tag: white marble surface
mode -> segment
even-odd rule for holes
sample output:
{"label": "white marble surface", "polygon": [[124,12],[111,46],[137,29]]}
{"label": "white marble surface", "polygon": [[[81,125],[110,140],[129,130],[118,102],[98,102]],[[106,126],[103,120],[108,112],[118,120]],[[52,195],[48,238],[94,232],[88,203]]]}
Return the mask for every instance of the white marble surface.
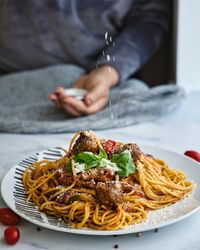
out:
{"label": "white marble surface", "polygon": [[[134,235],[127,235],[115,237],[111,236],[104,237],[76,235],[53,231],[43,228],[37,232],[37,226],[24,220],[20,223],[19,227],[21,232],[21,237],[19,242],[13,246],[9,246],[4,243],[3,236],[3,232],[6,226],[0,225],[0,249],[8,249],[25,250],[42,249],[57,250],[61,249],[70,250],[97,250],[103,249],[105,250],[114,249],[114,244],[118,244],[118,249],[157,250],[157,249],[168,250],[200,250],[200,211],[182,221],[160,229],[158,233],[151,231],[142,233],[141,238]],[[102,137],[111,138],[122,141],[134,142],[165,148],[182,154],[186,149],[194,149],[200,152],[200,90],[187,93],[186,98],[178,109],[172,113],[165,116],[152,123],[148,123],[114,130],[97,131],[97,134]],[[6,172],[16,163],[31,154],[42,150],[46,148],[63,145],[69,141],[72,135],[70,134],[46,135],[28,135],[0,134],[0,181]],[[0,207],[6,206],[0,198]]]}

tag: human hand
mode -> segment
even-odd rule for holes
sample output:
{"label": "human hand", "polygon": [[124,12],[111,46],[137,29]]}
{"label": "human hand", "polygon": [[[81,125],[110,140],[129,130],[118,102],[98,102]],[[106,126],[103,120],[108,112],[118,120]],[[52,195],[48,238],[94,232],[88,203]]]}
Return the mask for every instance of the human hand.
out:
{"label": "human hand", "polygon": [[89,73],[81,77],[72,87],[78,88],[82,88],[88,90],[88,92],[83,101],[70,96],[66,94],[65,90],[61,87],[57,88],[54,92],[49,94],[49,99],[55,103],[56,107],[63,109],[66,112],[74,116],[89,115],[97,112],[101,110],[105,106],[108,101],[109,97],[110,88],[116,85],[119,80],[119,76],[117,72],[113,67],[109,66],[103,66],[93,70]]}

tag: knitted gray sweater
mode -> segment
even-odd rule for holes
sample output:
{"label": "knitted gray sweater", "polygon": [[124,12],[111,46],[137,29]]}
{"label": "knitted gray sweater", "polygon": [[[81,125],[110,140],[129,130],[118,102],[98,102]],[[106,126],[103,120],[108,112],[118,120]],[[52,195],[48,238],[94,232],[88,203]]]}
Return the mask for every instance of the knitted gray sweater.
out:
{"label": "knitted gray sweater", "polygon": [[29,71],[22,73],[10,74],[0,78],[0,132],[29,133],[47,133],[70,132],[79,130],[90,129],[95,130],[122,127],[137,123],[142,123],[154,120],[161,116],[166,114],[178,106],[183,95],[183,91],[178,86],[172,85],[161,86],[150,89],[141,81],[134,79],[124,82],[111,90],[110,98],[107,106],[99,112],[93,115],[74,118],[61,111],[55,109],[54,105],[47,98],[48,93],[62,82],[62,85],[67,88],[84,73],[84,70],[76,66],[70,65],[59,65],[37,70]]}

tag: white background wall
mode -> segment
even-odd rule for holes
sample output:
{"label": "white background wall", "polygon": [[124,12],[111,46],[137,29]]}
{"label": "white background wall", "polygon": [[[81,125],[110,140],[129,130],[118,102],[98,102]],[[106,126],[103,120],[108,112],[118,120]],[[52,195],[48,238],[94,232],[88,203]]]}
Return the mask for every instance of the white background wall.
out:
{"label": "white background wall", "polygon": [[177,41],[176,70],[176,74],[177,84],[178,84],[188,89],[200,88],[200,0],[178,0],[177,33]]}

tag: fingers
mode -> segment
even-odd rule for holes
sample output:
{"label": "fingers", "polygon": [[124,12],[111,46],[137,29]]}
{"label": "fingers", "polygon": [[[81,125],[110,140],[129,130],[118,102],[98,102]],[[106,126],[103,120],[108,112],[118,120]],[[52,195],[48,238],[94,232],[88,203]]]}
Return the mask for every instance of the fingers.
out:
{"label": "fingers", "polygon": [[59,96],[59,95],[63,94],[67,94],[65,93],[65,89],[63,87],[59,87],[55,89],[57,90],[54,91],[55,94]]}
{"label": "fingers", "polygon": [[57,100],[59,95],[61,94],[65,94],[65,91],[63,87],[60,87],[56,88],[56,90],[50,93],[49,94],[48,96],[50,100],[54,101]]}
{"label": "fingers", "polygon": [[61,104],[59,99],[57,95],[53,93],[50,93],[48,96],[49,99],[54,103],[57,108],[61,108]]}
{"label": "fingers", "polygon": [[48,96],[49,99],[54,102],[55,101],[57,100],[57,95],[54,93],[49,93]]}
{"label": "fingers", "polygon": [[85,75],[80,78],[73,86],[77,88],[84,88],[88,90],[89,91],[87,95],[85,96],[84,101],[77,100],[76,98],[67,95],[65,91],[62,87],[57,88],[54,92],[49,94],[49,99],[54,102],[57,107],[61,108],[66,112],[74,116],[88,115],[91,114],[95,113],[101,110],[106,104],[108,100],[110,87],[108,83],[100,76],[93,74],[89,75]]}
{"label": "fingers", "polygon": [[96,113],[102,109],[106,104],[108,101],[108,99],[107,98],[104,98],[100,99],[88,108],[87,109],[85,114],[92,114]]}
{"label": "fingers", "polygon": [[92,114],[97,112],[103,108],[107,102],[107,98],[102,98],[100,99],[92,105],[88,107],[83,101],[80,101],[72,97],[65,97],[67,98],[63,99],[63,105],[67,105],[65,106],[69,108],[67,108],[66,111],[69,111],[73,116],[75,111],[77,117],[77,115],[87,115]]}
{"label": "fingers", "polygon": [[62,102],[62,107],[65,112],[74,116],[77,117],[81,116],[83,114],[80,113],[72,107],[67,104],[63,103]]}
{"label": "fingers", "polygon": [[54,103],[57,108],[61,108],[62,106],[60,98],[61,93],[62,95],[65,94],[65,91],[63,87],[58,87],[54,92],[50,93],[49,92],[48,98]]}
{"label": "fingers", "polygon": [[95,103],[99,100],[103,98],[107,98],[109,94],[109,88],[105,87],[105,85],[101,84],[100,84],[96,86],[85,96],[84,101],[87,106],[90,106]]}

